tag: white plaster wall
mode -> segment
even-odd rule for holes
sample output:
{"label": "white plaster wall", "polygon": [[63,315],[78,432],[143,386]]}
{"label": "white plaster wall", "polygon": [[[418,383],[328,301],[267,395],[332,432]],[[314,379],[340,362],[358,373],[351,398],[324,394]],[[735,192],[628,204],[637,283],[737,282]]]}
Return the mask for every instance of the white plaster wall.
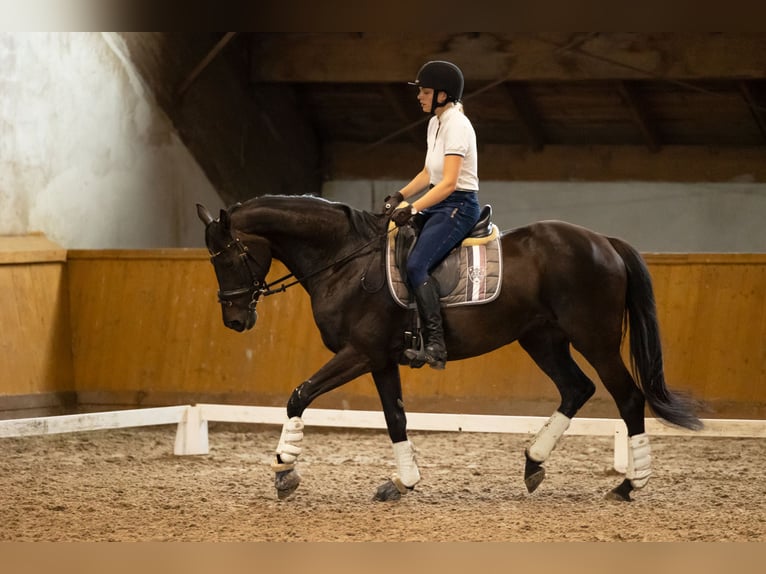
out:
{"label": "white plaster wall", "polygon": [[129,62],[129,54],[117,33],[1,33],[0,38],[0,234],[16,235],[39,231],[65,248],[116,248],[193,247],[205,246],[194,204],[199,201],[216,210],[224,205]]}
{"label": "white plaster wall", "polygon": [[[766,252],[766,184],[736,182],[715,184],[632,182],[604,183],[568,182],[548,183],[525,182],[481,182],[480,202],[492,204],[495,223],[503,230],[546,219],[559,219],[582,225],[603,233],[621,237],[643,252]],[[400,181],[330,181],[323,186],[323,195],[328,199],[345,202],[362,209],[379,210],[385,196],[398,190],[406,182]]]}

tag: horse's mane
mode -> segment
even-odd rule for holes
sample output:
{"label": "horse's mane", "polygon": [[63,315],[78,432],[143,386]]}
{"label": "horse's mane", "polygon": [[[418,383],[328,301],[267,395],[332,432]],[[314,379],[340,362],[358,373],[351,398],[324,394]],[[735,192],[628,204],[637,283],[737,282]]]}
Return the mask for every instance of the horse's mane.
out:
{"label": "horse's mane", "polygon": [[371,238],[383,229],[383,216],[358,209],[341,202],[331,201],[321,197],[312,195],[269,195],[255,197],[247,200],[243,203],[234,205],[229,208],[230,213],[236,209],[259,205],[267,205],[275,209],[290,211],[305,211],[312,214],[323,211],[330,213],[340,213],[348,222],[352,232],[364,238]]}

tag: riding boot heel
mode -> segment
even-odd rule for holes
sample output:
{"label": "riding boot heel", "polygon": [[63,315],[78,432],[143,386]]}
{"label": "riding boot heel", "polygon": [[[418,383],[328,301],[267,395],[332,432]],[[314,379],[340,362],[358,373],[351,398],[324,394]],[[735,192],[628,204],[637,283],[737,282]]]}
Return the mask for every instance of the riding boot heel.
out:
{"label": "riding boot heel", "polygon": [[440,349],[432,345],[428,345],[425,350],[425,359],[431,368],[439,370],[445,369],[446,361],[447,357],[446,352],[443,348]]}

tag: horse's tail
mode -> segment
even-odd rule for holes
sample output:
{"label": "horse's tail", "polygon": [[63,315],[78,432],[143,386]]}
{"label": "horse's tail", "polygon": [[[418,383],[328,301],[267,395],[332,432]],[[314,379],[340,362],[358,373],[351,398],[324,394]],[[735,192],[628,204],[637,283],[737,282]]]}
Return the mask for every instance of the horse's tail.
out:
{"label": "horse's tail", "polygon": [[631,366],[638,383],[643,391],[650,408],[655,415],[668,422],[682,427],[694,430],[702,428],[702,422],[694,413],[697,402],[688,396],[669,390],[665,382],[662,352],[653,287],[649,271],[642,257],[632,246],[617,238],[609,238],[610,242],[624,262],[627,272],[626,314],[628,318]]}

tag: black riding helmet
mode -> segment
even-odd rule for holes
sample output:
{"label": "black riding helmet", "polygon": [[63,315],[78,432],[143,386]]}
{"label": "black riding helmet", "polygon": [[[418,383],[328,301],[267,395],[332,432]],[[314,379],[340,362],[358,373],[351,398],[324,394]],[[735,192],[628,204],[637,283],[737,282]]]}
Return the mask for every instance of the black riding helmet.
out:
{"label": "black riding helmet", "polygon": [[[410,85],[425,88],[430,88],[434,90],[432,106],[432,113],[434,113],[436,107],[444,105],[449,102],[459,102],[462,97],[464,85],[464,78],[462,72],[459,67],[450,62],[437,60],[425,63],[420,69],[414,82],[409,82]],[[440,91],[446,92],[447,98],[444,104],[437,103],[437,96]]]}

